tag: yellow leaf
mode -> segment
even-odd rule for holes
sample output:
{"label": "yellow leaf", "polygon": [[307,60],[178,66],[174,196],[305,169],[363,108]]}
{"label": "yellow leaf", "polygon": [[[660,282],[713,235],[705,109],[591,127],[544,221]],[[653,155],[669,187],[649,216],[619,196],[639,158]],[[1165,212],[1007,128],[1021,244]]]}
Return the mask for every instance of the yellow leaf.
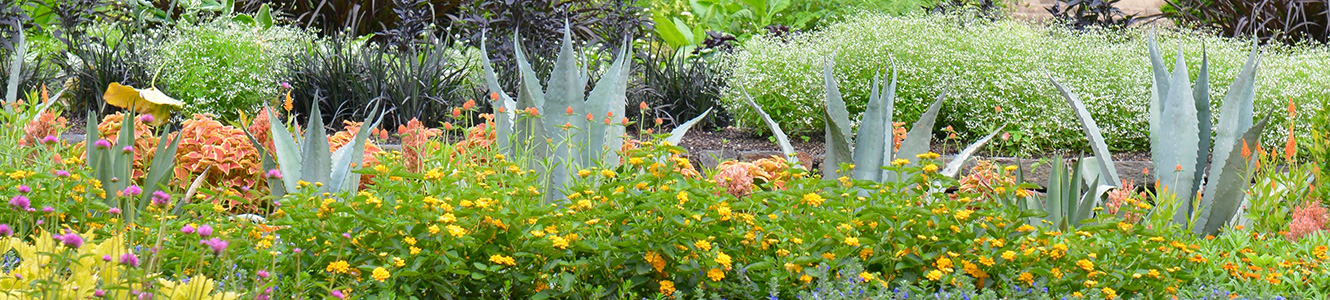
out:
{"label": "yellow leaf", "polygon": [[184,105],[181,101],[171,98],[155,88],[139,89],[113,82],[109,84],[103,98],[108,104],[125,109],[130,109],[141,114],[151,114],[154,118],[154,124],[159,124],[166,121],[170,116],[171,111],[179,108]]}

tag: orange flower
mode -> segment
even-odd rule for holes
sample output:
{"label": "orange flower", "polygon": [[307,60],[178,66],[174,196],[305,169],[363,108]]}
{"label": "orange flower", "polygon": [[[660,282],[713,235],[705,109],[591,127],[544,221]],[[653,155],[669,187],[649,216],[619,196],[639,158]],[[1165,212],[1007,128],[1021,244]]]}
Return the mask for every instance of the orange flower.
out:
{"label": "orange flower", "polygon": [[463,104],[462,108],[466,110],[470,110],[474,108],[476,106],[476,102],[473,100],[469,99]]}

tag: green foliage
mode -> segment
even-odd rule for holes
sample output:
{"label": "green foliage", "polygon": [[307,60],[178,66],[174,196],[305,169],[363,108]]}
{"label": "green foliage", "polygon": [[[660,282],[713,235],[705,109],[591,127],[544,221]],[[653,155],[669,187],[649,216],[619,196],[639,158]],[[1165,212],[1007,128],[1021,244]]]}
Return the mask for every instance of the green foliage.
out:
{"label": "green foliage", "polygon": [[[317,184],[324,192],[354,192],[359,188],[360,174],[352,172],[351,168],[362,165],[364,161],[364,146],[371,128],[377,128],[382,120],[384,115],[378,107],[370,110],[368,117],[355,135],[353,141],[335,151],[331,151],[323,124],[319,104],[315,102],[310,113],[309,130],[305,130],[305,137],[297,141],[284,125],[276,120],[280,120],[272,109],[268,109],[274,153],[262,155],[266,158],[272,157],[282,173],[283,190],[273,189],[275,196],[280,197],[284,192],[297,190],[302,182]],[[263,148],[259,141],[250,139],[258,150]],[[271,164],[265,160],[265,165]]]}
{"label": "green foliage", "polygon": [[186,103],[184,110],[188,113],[210,113],[230,119],[237,117],[239,111],[255,111],[267,101],[279,98],[278,82],[285,77],[285,69],[280,67],[285,59],[297,55],[312,36],[304,30],[287,26],[274,26],[266,28],[223,18],[198,24],[183,23],[166,33],[165,39],[152,59],[152,66],[161,70],[157,82],[170,88],[168,93]]}
{"label": "green foliage", "polygon": [[655,28],[656,33],[672,46],[677,47],[702,44],[707,31],[723,32],[737,36],[741,42],[766,32],[769,25],[783,25],[797,31],[818,28],[840,17],[863,11],[870,11],[893,15],[903,15],[936,4],[937,0],[871,0],[867,1],[845,0],[673,0],[669,1],[652,1],[651,8],[653,20],[658,24]]}
{"label": "green foliage", "polygon": [[[962,26],[947,16],[916,15],[901,17],[866,14],[828,25],[824,29],[788,39],[756,38],[748,41],[732,60],[732,75],[724,97],[739,126],[762,128],[760,119],[743,104],[740,86],[753,93],[754,99],[791,133],[808,134],[822,130],[821,103],[825,103],[820,75],[826,56],[834,52],[839,60],[834,72],[846,83],[841,86],[851,118],[865,111],[872,75],[890,64],[884,57],[894,57],[901,71],[897,119],[916,119],[931,100],[947,86],[959,105],[949,105],[939,114],[938,126],[953,126],[962,139],[974,139],[992,131],[991,124],[1004,124],[1015,142],[1002,145],[1001,153],[1028,154],[1044,151],[1081,149],[1087,144],[1078,125],[1045,74],[1057,74],[1068,88],[1080,92],[1089,111],[1103,131],[1109,150],[1121,152],[1143,152],[1148,150],[1149,77],[1146,31],[1136,30],[1075,32],[1064,28],[1039,28],[1018,21],[970,22]],[[1263,63],[1280,68],[1268,68],[1257,74],[1256,85],[1264,88],[1255,92],[1255,111],[1266,111],[1292,98],[1303,112],[1322,106],[1330,96],[1330,77],[1320,65],[1330,64],[1330,48],[1274,45],[1264,49]],[[1209,56],[1209,81],[1231,82],[1249,53],[1250,43],[1185,30],[1159,30],[1162,47],[1181,47],[1188,57],[1199,57],[1203,43]],[[1300,139],[1310,139],[1309,119],[1297,119],[1297,134]],[[1270,125],[1280,127],[1287,121],[1283,116],[1272,116]],[[1212,99],[1226,93],[1226,87],[1211,88]],[[1263,137],[1274,140],[1278,133],[1268,129]]]}

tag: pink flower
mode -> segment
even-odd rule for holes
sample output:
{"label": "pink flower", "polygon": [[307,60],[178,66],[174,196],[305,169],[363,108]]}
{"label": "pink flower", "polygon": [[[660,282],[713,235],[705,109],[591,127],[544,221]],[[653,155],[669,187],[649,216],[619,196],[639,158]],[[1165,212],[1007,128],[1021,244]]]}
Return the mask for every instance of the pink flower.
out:
{"label": "pink flower", "polygon": [[191,234],[195,233],[195,227],[191,225],[185,225],[180,230],[182,233]]}
{"label": "pink flower", "polygon": [[267,178],[272,179],[281,179],[282,177],[281,172],[277,169],[272,169],[267,172]]}
{"label": "pink flower", "polygon": [[725,187],[728,193],[737,197],[743,197],[752,192],[754,176],[749,170],[758,168],[753,163],[729,161],[721,164],[718,168],[721,170],[713,177],[713,182],[719,186]]}
{"label": "pink flower", "polygon": [[159,190],[152,193],[151,203],[154,205],[161,206],[165,206],[169,204],[171,196],[167,193]]}
{"label": "pink flower", "polygon": [[104,139],[99,139],[94,143],[97,148],[102,149],[107,149],[111,147],[111,143],[108,141]]}
{"label": "pink flower", "polygon": [[334,297],[338,299],[345,299],[345,295],[339,290],[334,290],[330,293],[332,297]]}
{"label": "pink flower", "polygon": [[256,275],[261,279],[267,279],[270,275],[267,271],[263,270],[260,270],[256,272]]}
{"label": "pink flower", "polygon": [[68,232],[63,235],[56,236],[55,239],[62,242],[66,246],[74,249],[78,249],[84,244],[84,240],[77,233],[73,232]]}
{"label": "pink flower", "polygon": [[29,186],[25,185],[21,185],[17,187],[18,192],[26,194],[27,193],[31,192],[31,188]]}
{"label": "pink flower", "polygon": [[108,213],[113,214],[119,214],[122,212],[121,209],[115,207],[111,207],[113,208],[108,209]]}
{"label": "pink flower", "polygon": [[0,236],[11,236],[13,233],[13,231],[8,224],[0,224]]}
{"label": "pink flower", "polygon": [[210,238],[212,239],[204,240],[200,241],[200,244],[207,245],[213,251],[214,255],[220,255],[224,251],[225,251],[229,244],[225,241],[217,238]]}
{"label": "pink flower", "polygon": [[197,229],[197,234],[202,237],[206,237],[211,236],[213,232],[213,228],[209,225],[204,224],[206,225],[200,225]]}
{"label": "pink flower", "polygon": [[129,185],[123,190],[124,194],[132,196],[137,196],[141,194],[142,192],[142,188],[136,185]]}
{"label": "pink flower", "polygon": [[138,120],[143,123],[152,123],[155,121],[155,117],[153,115],[149,114],[144,114],[139,117]]}
{"label": "pink flower", "polygon": [[120,256],[119,262],[122,264],[128,265],[131,267],[139,267],[140,263],[139,259],[134,254],[130,253],[125,253]]}
{"label": "pink flower", "polygon": [[29,199],[25,196],[21,195],[16,195],[7,203],[16,208],[21,210],[25,210],[29,209],[31,204]]}
{"label": "pink flower", "polygon": [[134,150],[132,146],[124,146],[121,151],[125,154],[129,154],[134,152]]}
{"label": "pink flower", "polygon": [[1296,241],[1305,236],[1317,233],[1325,227],[1328,218],[1327,213],[1327,209],[1318,203],[1309,201],[1295,208],[1292,219],[1289,224],[1289,228],[1286,236],[1289,240]]}

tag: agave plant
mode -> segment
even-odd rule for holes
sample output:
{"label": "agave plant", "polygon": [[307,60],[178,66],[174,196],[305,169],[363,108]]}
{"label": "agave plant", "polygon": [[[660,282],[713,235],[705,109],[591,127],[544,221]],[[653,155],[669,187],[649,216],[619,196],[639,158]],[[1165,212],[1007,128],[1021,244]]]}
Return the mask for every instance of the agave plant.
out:
{"label": "agave plant", "polygon": [[[1174,68],[1171,74],[1166,69],[1153,35],[1148,42],[1154,78],[1149,111],[1151,149],[1156,177],[1164,188],[1177,194],[1183,205],[1173,215],[1173,222],[1188,227],[1196,234],[1215,234],[1236,215],[1250,184],[1251,155],[1239,150],[1259,145],[1260,133],[1268,122],[1268,117],[1253,125],[1253,107],[1255,75],[1258,67],[1259,52],[1255,44],[1247,61],[1230,86],[1223,100],[1218,127],[1211,123],[1208,74],[1208,57],[1203,56],[1197,82],[1193,88],[1189,79],[1184,58],[1179,48]],[[1113,179],[1103,184],[1112,185],[1118,180],[1109,152],[1096,124],[1076,95],[1053,79],[1053,84],[1063,95],[1076,113],[1099,160],[1102,177]],[[1207,163],[1207,157],[1213,157],[1213,162]],[[1211,131],[1216,136],[1211,144]]]}
{"label": "agave plant", "polygon": [[[912,164],[918,163],[917,155],[929,151],[935,121],[947,93],[943,92],[913,126],[897,151],[894,139],[890,135],[894,112],[896,73],[894,68],[889,82],[882,81],[880,74],[875,75],[866,109],[861,118],[859,130],[851,141],[851,125],[845,103],[833,75],[834,57],[828,59],[824,71],[827,104],[824,113],[826,128],[826,152],[823,165],[823,178],[833,178],[842,163],[851,163],[855,166],[852,175],[855,179],[876,181],[889,180],[893,174],[881,168],[898,158],[906,159]],[[947,176],[955,176],[969,157],[999,132],[999,128],[966,148],[949,162],[940,174]]]}
{"label": "agave plant", "polygon": [[1101,180],[1097,177],[1104,175],[1097,168],[1099,159],[1095,157],[1082,157],[1070,166],[1066,165],[1061,157],[1055,157],[1046,187],[1046,191],[1043,203],[1030,206],[1042,205],[1042,209],[1048,214],[1041,219],[1050,223],[1059,230],[1066,231],[1078,227],[1093,216],[1093,208],[1099,205],[1100,199],[1112,187],[1098,184]]}
{"label": "agave plant", "polygon": [[379,108],[373,108],[365,121],[366,126],[361,126],[350,144],[331,152],[318,101],[313,101],[308,126],[302,139],[296,140],[293,135],[279,120],[271,108],[265,110],[269,114],[271,135],[274,147],[274,153],[266,153],[263,146],[253,139],[253,135],[247,131],[247,135],[263,157],[265,168],[279,167],[281,173],[280,184],[275,184],[279,178],[269,178],[269,186],[273,194],[280,197],[286,191],[295,191],[300,181],[311,183],[322,183],[321,188],[327,192],[345,191],[354,193],[359,186],[360,174],[352,172],[353,167],[362,165],[364,158],[364,147],[371,128],[377,128],[387,111],[381,112]]}

